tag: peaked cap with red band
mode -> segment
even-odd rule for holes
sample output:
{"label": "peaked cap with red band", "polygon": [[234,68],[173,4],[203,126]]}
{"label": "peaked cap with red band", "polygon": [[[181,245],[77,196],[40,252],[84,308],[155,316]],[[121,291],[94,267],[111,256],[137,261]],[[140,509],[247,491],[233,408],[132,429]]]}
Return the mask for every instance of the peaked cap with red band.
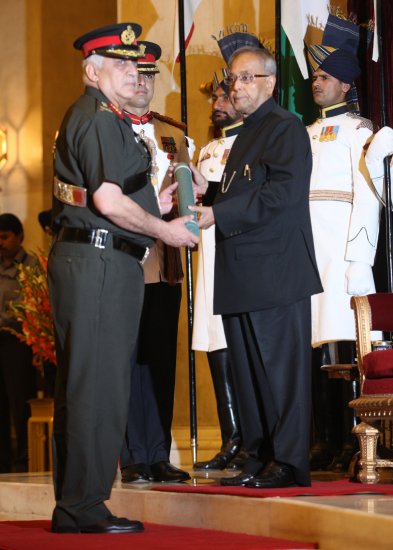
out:
{"label": "peaked cap with red band", "polygon": [[107,57],[129,59],[134,59],[144,57],[145,47],[138,44],[136,39],[141,33],[142,29],[140,25],[133,23],[122,23],[113,25],[102,27],[89,32],[76,39],[73,45],[77,49],[82,51],[84,59],[94,54]]}
{"label": "peaked cap with red band", "polygon": [[156,62],[161,56],[162,51],[160,46],[155,43],[147,41],[139,41],[138,45],[145,47],[145,56],[142,58],[138,58],[137,62],[137,66],[138,72],[143,73],[151,73],[155,74],[160,72],[156,63]]}

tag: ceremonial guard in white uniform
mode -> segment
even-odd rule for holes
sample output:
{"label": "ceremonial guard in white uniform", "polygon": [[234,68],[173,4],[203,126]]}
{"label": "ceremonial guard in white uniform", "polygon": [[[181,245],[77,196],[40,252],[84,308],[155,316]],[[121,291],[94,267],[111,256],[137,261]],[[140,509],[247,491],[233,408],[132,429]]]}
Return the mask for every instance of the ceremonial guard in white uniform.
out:
{"label": "ceremonial guard in white uniform", "polygon": [[323,282],[324,292],[312,297],[312,345],[316,347],[324,343],[346,340],[356,340],[354,314],[350,307],[351,294],[363,293],[363,282],[360,289],[355,288],[351,291],[348,270],[356,263],[363,264],[367,279],[367,292],[374,292],[375,288],[371,272],[377,245],[379,225],[379,210],[378,201],[371,185],[364,161],[364,146],[372,134],[371,121],[349,112],[346,102],[321,109],[321,118],[308,127],[313,157],[313,168],[310,187],[310,206],[313,232],[318,266]]}
{"label": "ceremonial guard in white uniform", "polygon": [[[183,277],[180,250],[166,245],[157,239],[144,265],[145,294],[138,343],[138,352],[132,367],[130,403],[126,436],[120,458],[122,482],[181,481],[189,479],[189,474],[173,466],[169,461],[171,445],[171,428],[173,415],[178,325],[181,297],[181,284]],[[189,162],[195,150],[193,142],[184,136],[184,124],[149,110],[149,105],[154,93],[155,74],[159,72],[156,62],[162,53],[160,47],[153,43],[144,41],[146,58],[138,60],[138,83],[133,99],[126,105],[126,112],[131,120],[134,132],[148,146],[151,156],[150,175],[157,194],[174,182],[168,174],[168,167],[174,162]]]}
{"label": "ceremonial guard in white uniform", "polygon": [[313,164],[310,186],[310,210],[316,257],[324,292],[312,297],[312,346],[316,349],[313,354],[313,387],[314,443],[311,450],[311,469],[325,469],[345,471],[354,452],[355,439],[350,434],[355,419],[347,410],[347,403],[353,397],[351,385],[341,380],[329,380],[326,373],[320,370],[321,365],[331,363],[354,363],[355,319],[350,306],[351,296],[376,292],[372,271],[377,244],[379,228],[379,203],[365,164],[365,146],[373,134],[372,123],[358,114],[352,102],[355,79],[360,75],[360,69],[356,54],[358,47],[358,28],[352,23],[330,15],[323,35],[323,44],[310,46],[308,53],[312,73],[312,91],[315,103],[320,107],[320,117],[307,128],[311,144]]}

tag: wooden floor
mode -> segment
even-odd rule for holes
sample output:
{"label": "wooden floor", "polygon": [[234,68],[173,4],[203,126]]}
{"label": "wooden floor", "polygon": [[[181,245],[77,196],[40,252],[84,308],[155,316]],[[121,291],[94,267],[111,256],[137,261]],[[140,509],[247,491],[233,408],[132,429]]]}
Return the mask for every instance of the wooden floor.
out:
{"label": "wooden floor", "polygon": [[[323,497],[268,498],[264,499],[215,495],[189,494],[151,491],[153,484],[121,484],[120,479],[115,480],[109,507],[114,514],[150,522],[183,526],[200,527],[299,540],[308,542],[317,541],[322,550],[391,550],[393,546],[393,497],[370,495]],[[54,503],[52,481],[49,473],[28,474],[0,474],[0,519],[50,519]],[[229,473],[213,472],[208,479],[204,474],[193,473],[190,483],[197,484],[209,482]]]}

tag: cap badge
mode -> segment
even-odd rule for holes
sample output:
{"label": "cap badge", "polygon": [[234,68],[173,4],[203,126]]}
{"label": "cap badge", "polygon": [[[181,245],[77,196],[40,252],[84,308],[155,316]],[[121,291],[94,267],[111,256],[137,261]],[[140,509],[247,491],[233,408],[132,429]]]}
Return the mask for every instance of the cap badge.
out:
{"label": "cap badge", "polygon": [[120,38],[122,43],[126,45],[132,45],[135,41],[136,37],[134,32],[131,26],[129,24],[126,29],[121,33]]}

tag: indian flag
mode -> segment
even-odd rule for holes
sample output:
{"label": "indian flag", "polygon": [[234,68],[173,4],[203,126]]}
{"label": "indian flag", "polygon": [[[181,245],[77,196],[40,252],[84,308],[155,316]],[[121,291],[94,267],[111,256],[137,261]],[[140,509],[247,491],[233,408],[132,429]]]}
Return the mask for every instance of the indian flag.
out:
{"label": "indian flag", "polygon": [[305,52],[305,44],[321,43],[323,31],[329,14],[329,7],[328,0],[281,0],[281,23],[282,27],[281,38],[281,95],[280,104],[301,118],[306,125],[316,118],[318,111],[313,101]]}

